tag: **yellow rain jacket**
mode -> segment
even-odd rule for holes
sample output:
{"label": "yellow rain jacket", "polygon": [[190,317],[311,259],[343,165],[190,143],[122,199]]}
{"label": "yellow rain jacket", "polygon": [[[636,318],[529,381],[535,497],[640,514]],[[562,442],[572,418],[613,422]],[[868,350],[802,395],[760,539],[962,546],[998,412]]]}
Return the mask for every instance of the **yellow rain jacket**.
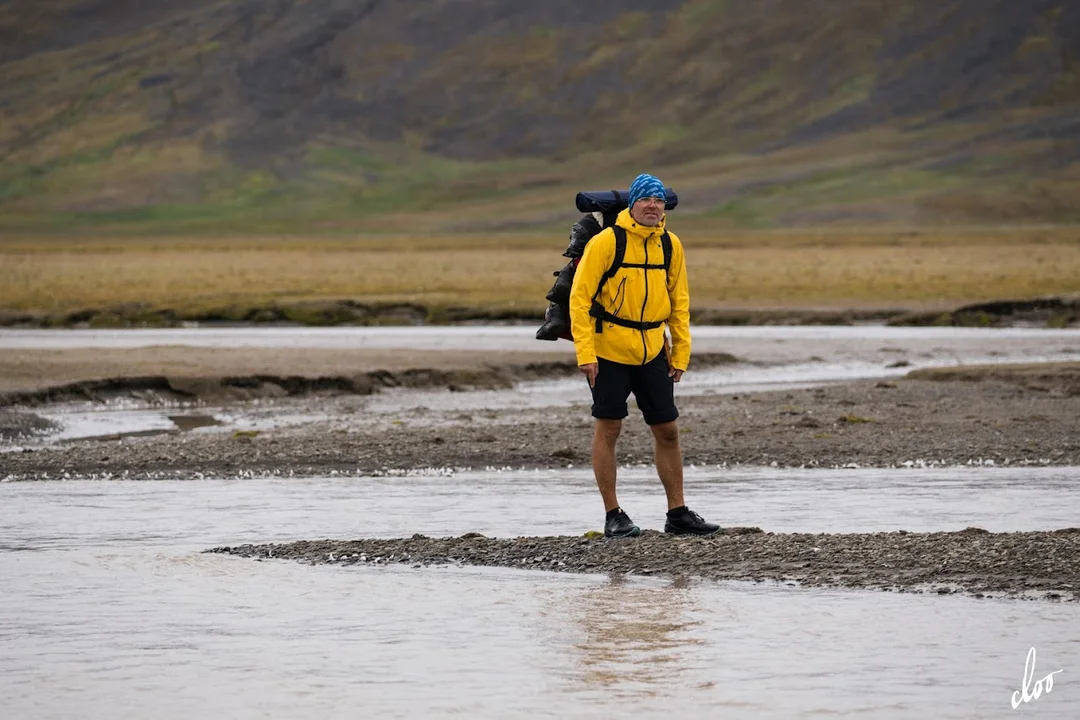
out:
{"label": "yellow rain jacket", "polygon": [[[674,368],[686,371],[692,351],[689,324],[689,293],[683,246],[675,234],[668,232],[673,247],[669,270],[622,267],[606,282],[598,300],[605,310],[619,318],[644,323],[664,321],[671,334],[672,346],[669,361]],[[590,315],[593,297],[602,277],[612,264],[615,253],[615,232],[610,228],[606,228],[590,240],[576,269],[570,297],[570,319],[578,366],[593,363],[599,358],[624,364],[643,365],[654,359],[664,347],[665,326],[642,330],[604,322],[600,333],[596,333],[596,319]],[[642,226],[636,223],[628,210],[623,210],[615,222],[626,231],[627,241],[624,263],[663,265],[663,250],[660,238],[665,230],[666,215],[657,227]]]}

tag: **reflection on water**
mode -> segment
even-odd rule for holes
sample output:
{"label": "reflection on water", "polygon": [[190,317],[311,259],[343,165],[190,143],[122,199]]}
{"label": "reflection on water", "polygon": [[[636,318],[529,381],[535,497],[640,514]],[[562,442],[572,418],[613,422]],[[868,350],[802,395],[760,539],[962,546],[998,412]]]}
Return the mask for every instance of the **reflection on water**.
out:
{"label": "reflection on water", "polygon": [[[592,576],[505,569],[315,566],[201,553],[221,544],[319,538],[459,535],[474,529],[493,536],[579,532],[596,524],[595,490],[588,483],[529,473],[457,477],[169,482],[65,482],[0,484],[0,718],[79,719],[401,718],[459,716],[483,718],[710,717],[797,718],[978,718],[1010,716],[1009,694],[1019,687],[1028,648],[1037,646],[1041,672],[1064,667],[1052,692],[1025,709],[1034,718],[1071,718],[1080,701],[1080,605],[798,588],[781,585]],[[812,516],[831,517],[820,526],[884,521],[870,502],[844,505],[845,492],[814,491],[830,483],[819,473],[777,479],[788,484],[785,502],[806,515],[791,522],[813,527]],[[1009,487],[1045,487],[1068,468],[1005,476],[987,468],[960,474],[967,485],[985,489],[967,496],[972,513],[1009,506]],[[708,504],[733,496],[748,511],[756,504],[780,523],[784,491],[754,495],[751,481],[741,477],[739,494],[715,476],[710,484],[699,478],[695,494]],[[864,494],[922,476],[925,485],[917,503],[963,490],[955,475],[896,471],[863,477]],[[655,479],[629,479],[628,500],[663,503]],[[1050,517],[1061,496],[1034,491],[1026,519]],[[860,495],[858,472],[841,472],[849,494]],[[933,526],[937,516],[921,513],[920,522]],[[960,520],[962,502],[945,515]]]}
{"label": "reflection on water", "polygon": [[705,641],[692,633],[704,623],[692,621],[686,613],[694,604],[689,582],[679,578],[660,586],[637,584],[617,575],[584,591],[581,604],[571,609],[586,638],[574,646],[580,651],[581,678],[583,689],[611,693],[616,697],[656,696],[666,694],[670,688],[678,685],[682,659]]}

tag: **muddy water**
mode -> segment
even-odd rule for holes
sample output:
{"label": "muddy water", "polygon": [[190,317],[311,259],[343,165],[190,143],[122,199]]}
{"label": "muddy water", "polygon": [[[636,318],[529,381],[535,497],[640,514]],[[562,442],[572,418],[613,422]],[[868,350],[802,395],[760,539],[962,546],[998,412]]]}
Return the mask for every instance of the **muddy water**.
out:
{"label": "muddy water", "polygon": [[[595,493],[587,473],[533,472],[343,479],[158,482],[9,483],[0,486],[0,577],[4,578],[0,619],[0,709],[4,718],[328,718],[440,716],[590,718],[614,715],[661,716],[965,718],[1011,717],[1010,694],[1020,688],[1028,648],[1037,647],[1036,678],[1063,667],[1052,690],[1022,708],[1034,718],[1073,718],[1080,703],[1080,612],[1075,605],[717,583],[645,580],[467,568],[340,568],[247,560],[199,552],[217,545],[312,538],[395,537],[419,532],[438,537],[476,531],[495,536],[577,533],[597,526]],[[993,530],[1046,529],[1076,524],[1080,485],[1076,468],[745,472],[735,474],[697,468],[688,473],[690,497],[713,518],[772,530],[951,529],[977,525]],[[649,472],[624,471],[623,501],[646,528],[660,523],[660,491]]]}

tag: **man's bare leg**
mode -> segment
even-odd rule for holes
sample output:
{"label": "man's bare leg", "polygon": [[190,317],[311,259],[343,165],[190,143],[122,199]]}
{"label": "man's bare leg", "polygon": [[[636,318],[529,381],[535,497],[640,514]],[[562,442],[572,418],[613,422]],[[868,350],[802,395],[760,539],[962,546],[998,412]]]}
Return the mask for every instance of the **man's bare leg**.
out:
{"label": "man's bare leg", "polygon": [[685,505],[683,489],[683,464],[677,422],[671,422],[650,426],[654,439],[654,454],[657,471],[667,496],[669,510]]}
{"label": "man's bare leg", "polygon": [[616,494],[616,457],[615,453],[616,443],[620,433],[622,420],[596,419],[592,447],[592,463],[594,474],[606,511],[610,511],[619,506]]}

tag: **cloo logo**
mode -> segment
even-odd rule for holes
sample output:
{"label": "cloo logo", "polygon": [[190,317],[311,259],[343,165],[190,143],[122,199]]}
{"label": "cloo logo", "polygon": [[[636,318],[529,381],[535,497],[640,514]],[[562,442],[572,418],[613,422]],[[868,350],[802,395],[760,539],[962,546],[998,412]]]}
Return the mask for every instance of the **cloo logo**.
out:
{"label": "cloo logo", "polygon": [[1039,698],[1044,692],[1048,694],[1052,691],[1054,684],[1054,675],[1062,673],[1062,669],[1049,673],[1032,684],[1035,672],[1036,649],[1032,646],[1028,652],[1023,675],[1023,683],[1020,689],[1013,692],[1011,696],[1011,705],[1014,710],[1018,708],[1021,703],[1027,703]]}

